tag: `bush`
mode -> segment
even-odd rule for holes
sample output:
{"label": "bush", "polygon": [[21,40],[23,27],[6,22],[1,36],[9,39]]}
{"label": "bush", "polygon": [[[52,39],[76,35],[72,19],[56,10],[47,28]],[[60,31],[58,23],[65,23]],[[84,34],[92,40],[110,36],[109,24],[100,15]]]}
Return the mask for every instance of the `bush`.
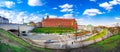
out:
{"label": "bush", "polygon": [[74,32],[74,29],[70,28],[57,27],[45,27],[43,28],[36,28],[32,30],[32,32],[39,33],[65,33],[68,32],[66,33],[70,32]]}
{"label": "bush", "polygon": [[96,35],[89,38],[87,39],[89,40],[93,40],[97,38],[99,38],[105,35],[106,35],[107,31],[106,29],[103,29],[102,32],[101,32]]}

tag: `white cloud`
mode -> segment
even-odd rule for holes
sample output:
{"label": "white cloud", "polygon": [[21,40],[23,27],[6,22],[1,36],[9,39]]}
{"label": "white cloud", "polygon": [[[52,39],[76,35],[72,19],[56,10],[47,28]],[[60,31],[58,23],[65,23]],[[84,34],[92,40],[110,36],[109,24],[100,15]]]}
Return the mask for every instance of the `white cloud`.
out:
{"label": "white cloud", "polygon": [[66,14],[62,16],[65,18],[73,18],[73,14]]}
{"label": "white cloud", "polygon": [[61,12],[72,12],[74,10],[72,9],[62,9]]}
{"label": "white cloud", "polygon": [[0,7],[4,7],[11,8],[16,4],[12,1],[2,1],[4,2],[0,2]]}
{"label": "white cloud", "polygon": [[116,20],[120,20],[120,17],[115,17]]}
{"label": "white cloud", "polygon": [[111,5],[115,5],[120,4],[120,0],[113,0],[109,2]]}
{"label": "white cloud", "polygon": [[102,12],[101,12],[97,9],[86,9],[83,14],[84,15],[90,16],[94,16],[98,14],[102,14]]}
{"label": "white cloud", "polygon": [[65,5],[61,5],[58,7],[65,8],[72,8],[74,6],[69,4],[63,4]]}
{"label": "white cloud", "polygon": [[[74,14],[64,14],[63,16],[59,16],[53,15],[49,15],[50,18],[74,18],[73,15]],[[46,18],[46,17],[45,16],[45,18]]]}
{"label": "white cloud", "polygon": [[100,4],[99,5],[99,6],[105,8],[107,10],[111,10],[113,8],[112,5],[107,2],[104,3]]}
{"label": "white cloud", "polygon": [[78,25],[83,25],[85,23],[83,21],[85,20],[81,18],[78,19],[76,19]]}
{"label": "white cloud", "polygon": [[53,15],[48,16],[51,18],[57,18],[57,16]]}
{"label": "white cloud", "polygon": [[72,12],[73,11],[72,7],[74,6],[69,4],[65,4],[63,5],[58,6],[63,9],[59,11],[63,12]]}
{"label": "white cloud", "polygon": [[0,9],[1,13],[0,11],[0,15],[4,17],[9,19],[11,21],[9,22],[16,23],[22,23],[22,19],[26,20],[23,22],[27,22],[27,23],[31,21],[38,22],[43,18],[39,18],[43,16],[40,14],[39,15],[35,14],[31,13],[33,14],[28,14],[25,12],[18,12],[6,10]]}
{"label": "white cloud", "polygon": [[44,4],[43,0],[28,0],[28,5],[31,6],[43,6]]}
{"label": "white cloud", "polygon": [[54,7],[55,8],[51,8],[55,10],[58,8]]}
{"label": "white cloud", "polygon": [[113,8],[114,5],[116,5],[120,4],[120,0],[111,0],[113,1],[106,2],[99,4],[99,6],[109,11]]}
{"label": "white cloud", "polygon": [[112,27],[116,27],[114,26],[119,25],[120,27],[120,23],[118,22],[111,22],[110,25]]}
{"label": "white cloud", "polygon": [[117,5],[119,3],[115,0],[108,2],[112,5]]}

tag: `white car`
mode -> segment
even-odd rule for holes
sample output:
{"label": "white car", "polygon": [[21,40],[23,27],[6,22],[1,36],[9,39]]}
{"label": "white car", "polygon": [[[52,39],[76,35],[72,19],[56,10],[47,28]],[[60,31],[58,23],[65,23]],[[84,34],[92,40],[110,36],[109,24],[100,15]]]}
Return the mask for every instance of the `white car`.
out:
{"label": "white car", "polygon": [[52,40],[47,40],[43,43],[54,43],[54,41]]}

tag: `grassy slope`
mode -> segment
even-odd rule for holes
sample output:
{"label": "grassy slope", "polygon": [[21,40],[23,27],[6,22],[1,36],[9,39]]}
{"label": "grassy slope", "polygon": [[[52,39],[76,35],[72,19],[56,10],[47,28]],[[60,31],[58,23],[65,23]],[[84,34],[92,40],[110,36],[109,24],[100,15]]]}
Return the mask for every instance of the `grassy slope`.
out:
{"label": "grassy slope", "polygon": [[2,43],[0,43],[0,52],[31,52],[31,51],[22,47],[14,46],[9,45]]}
{"label": "grassy slope", "polygon": [[32,32],[43,33],[49,32],[50,33],[63,33],[67,32],[71,32],[75,31],[71,28],[67,28],[57,27],[46,27],[42,28],[36,28],[32,30]]}
{"label": "grassy slope", "polygon": [[[28,47],[29,47],[34,50],[43,51],[45,50],[43,48],[39,48],[31,45],[17,37],[14,36],[8,32],[1,29],[0,28],[0,33],[11,40],[12,40],[18,43],[25,48]],[[46,52],[48,51],[50,50],[46,50]],[[19,48],[20,48],[20,47],[19,46]]]}
{"label": "grassy slope", "polygon": [[3,43],[1,43],[2,37],[0,37],[0,52],[32,52],[29,50],[25,49],[25,48],[18,45],[19,46],[15,45],[15,46]]}
{"label": "grassy slope", "polygon": [[107,30],[105,29],[103,29],[102,32],[98,33],[98,34],[87,39],[88,40],[93,40],[97,38],[99,38],[103,36],[107,33]]}
{"label": "grassy slope", "polygon": [[98,42],[95,44],[88,46],[89,47],[100,47],[101,51],[104,52],[114,49],[115,49],[120,41],[120,34],[118,34],[116,35],[106,39],[103,41]]}

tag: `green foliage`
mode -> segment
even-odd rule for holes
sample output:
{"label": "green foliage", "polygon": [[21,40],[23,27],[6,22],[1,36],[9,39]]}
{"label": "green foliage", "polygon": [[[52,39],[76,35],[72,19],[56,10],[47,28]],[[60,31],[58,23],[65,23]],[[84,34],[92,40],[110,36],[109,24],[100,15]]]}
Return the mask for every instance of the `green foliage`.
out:
{"label": "green foliage", "polygon": [[0,43],[0,52],[31,52],[31,51],[26,49],[22,47],[15,46],[11,46],[3,43]]}
{"label": "green foliage", "polygon": [[88,46],[91,47],[98,47],[99,46],[102,52],[108,52],[106,51],[111,50],[115,48],[117,48],[115,47],[119,44],[117,43],[120,42],[120,34],[116,34],[118,35],[113,36],[102,41],[98,42],[95,44]]}
{"label": "green foliage", "polygon": [[107,31],[106,29],[103,29],[101,32],[96,35],[89,38],[86,40],[93,40],[97,38],[99,38],[105,35],[106,35]]}
{"label": "green foliage", "polygon": [[[6,31],[2,29],[0,29],[0,33],[6,37],[14,41],[15,41],[25,48],[27,47],[31,47],[29,48],[36,50],[43,51],[46,50],[44,51],[49,52],[49,50],[48,49],[44,50],[46,49],[38,47],[33,46],[21,39],[17,37]],[[16,50],[16,49],[15,48],[15,50]]]}
{"label": "green foliage", "polygon": [[1,37],[0,40],[1,42]]}
{"label": "green foliage", "polygon": [[22,40],[14,36],[8,32],[4,31],[5,30],[0,30],[1,34],[2,34],[8,38],[10,38],[10,39],[15,41],[19,43],[24,46],[31,46],[29,44]]}
{"label": "green foliage", "polygon": [[57,27],[46,27],[42,28],[36,28],[32,30],[32,32],[41,33],[62,33],[69,32],[73,32],[75,30],[71,28],[69,28]]}

